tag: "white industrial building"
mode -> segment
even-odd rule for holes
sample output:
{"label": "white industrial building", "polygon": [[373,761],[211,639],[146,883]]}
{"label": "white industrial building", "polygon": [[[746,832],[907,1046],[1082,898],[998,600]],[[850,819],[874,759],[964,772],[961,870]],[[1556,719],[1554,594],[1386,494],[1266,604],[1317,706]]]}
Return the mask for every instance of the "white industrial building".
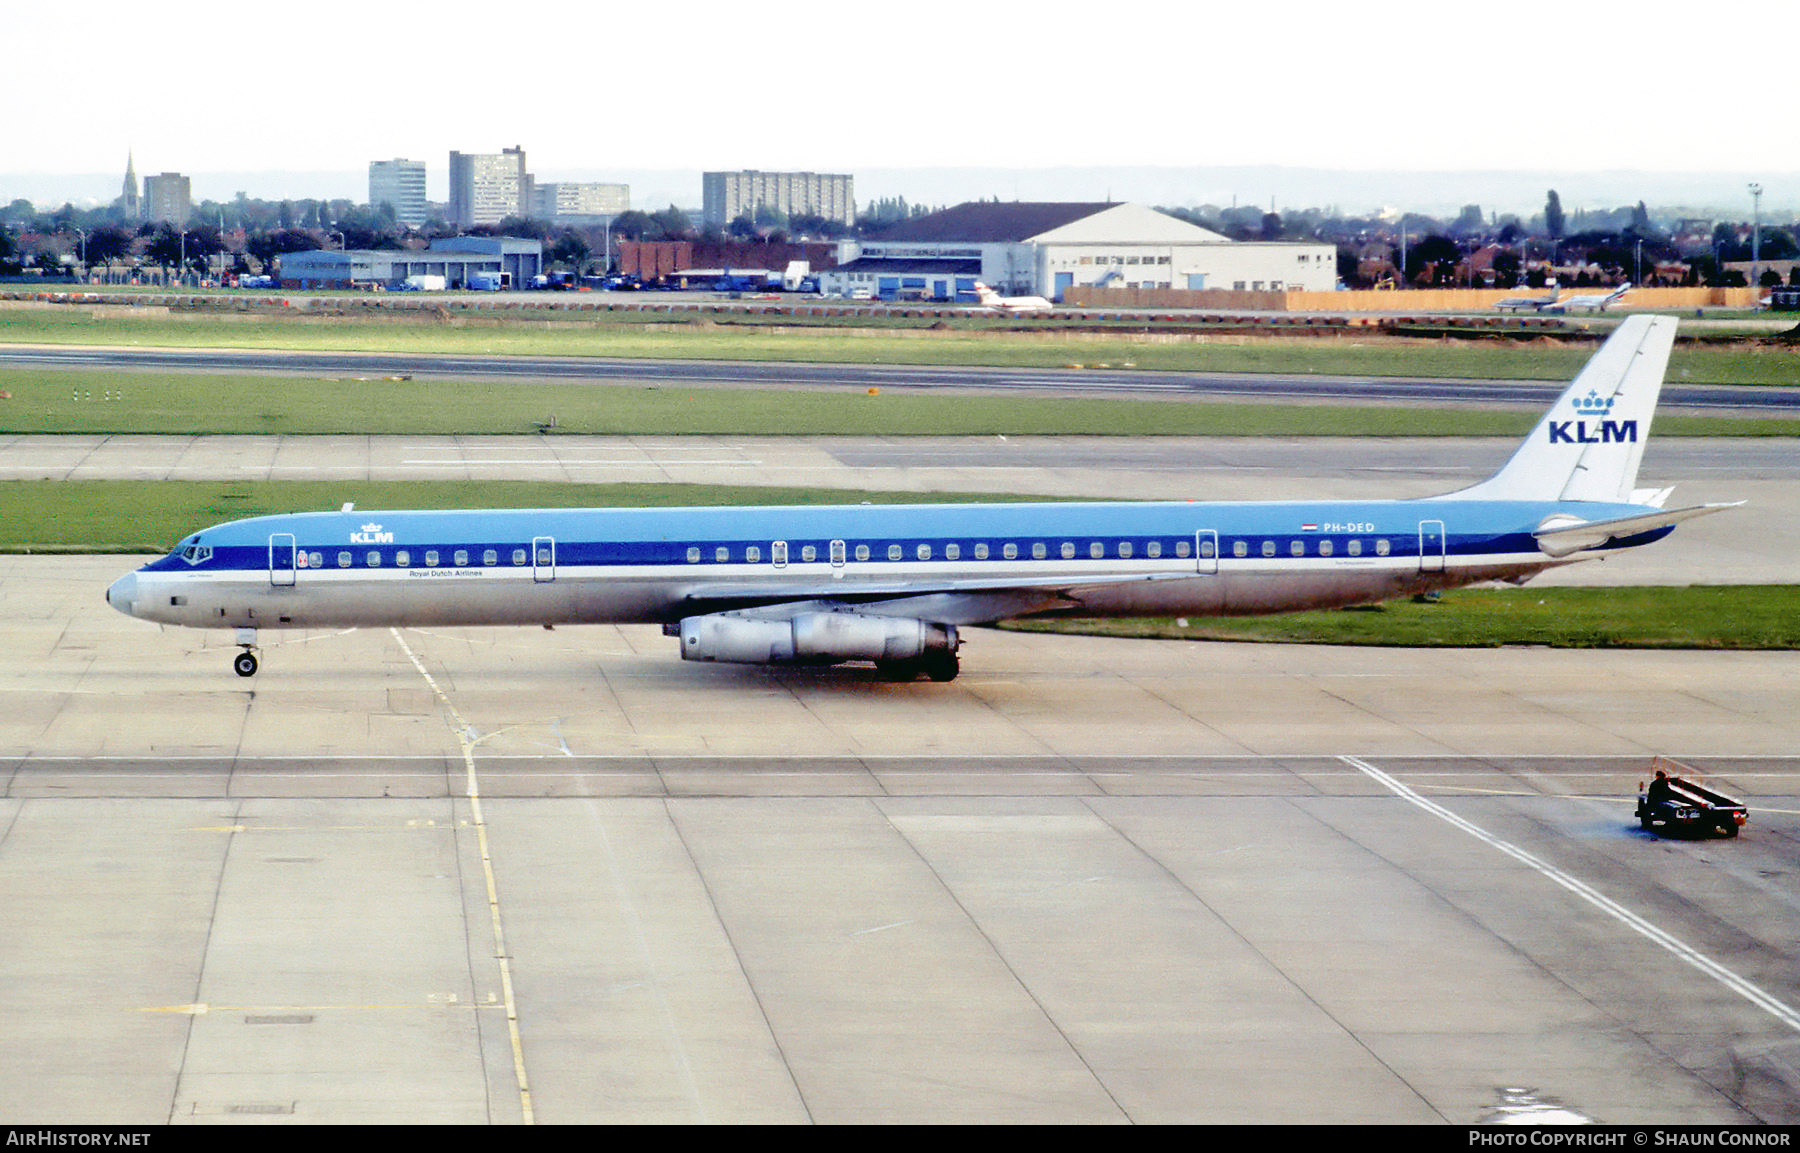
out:
{"label": "white industrial building", "polygon": [[839,266],[821,274],[821,290],[832,295],[860,295],[858,289],[880,299],[972,300],[977,279],[1003,294],[1040,295],[1057,301],[1069,287],[1096,285],[1145,288],[1327,291],[1336,288],[1336,248],[1324,242],[1239,242],[1142,205],[1123,203],[971,202],[901,223],[877,238],[840,243]]}

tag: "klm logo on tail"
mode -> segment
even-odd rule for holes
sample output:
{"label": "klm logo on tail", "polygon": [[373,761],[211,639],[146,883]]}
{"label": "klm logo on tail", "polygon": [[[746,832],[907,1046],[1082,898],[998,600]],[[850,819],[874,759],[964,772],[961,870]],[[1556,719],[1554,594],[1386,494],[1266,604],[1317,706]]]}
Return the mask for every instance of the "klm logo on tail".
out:
{"label": "klm logo on tail", "polygon": [[[1572,403],[1577,415],[1576,419],[1546,421],[1549,442],[1553,444],[1585,444],[1636,443],[1638,439],[1638,422],[1634,420],[1615,421],[1605,418],[1615,404],[1613,397],[1600,397],[1593,389],[1587,395],[1574,397]],[[1591,427],[1588,418],[1596,418]]]}

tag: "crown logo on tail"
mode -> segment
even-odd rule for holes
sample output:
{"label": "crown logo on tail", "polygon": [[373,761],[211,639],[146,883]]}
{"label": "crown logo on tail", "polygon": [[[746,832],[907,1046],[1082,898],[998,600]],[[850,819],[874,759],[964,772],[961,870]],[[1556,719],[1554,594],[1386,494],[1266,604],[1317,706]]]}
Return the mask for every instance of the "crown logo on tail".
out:
{"label": "crown logo on tail", "polygon": [[1590,389],[1586,396],[1578,396],[1573,399],[1573,405],[1578,416],[1585,417],[1593,416],[1603,417],[1610,413],[1616,400],[1613,396],[1602,397],[1594,390]]}

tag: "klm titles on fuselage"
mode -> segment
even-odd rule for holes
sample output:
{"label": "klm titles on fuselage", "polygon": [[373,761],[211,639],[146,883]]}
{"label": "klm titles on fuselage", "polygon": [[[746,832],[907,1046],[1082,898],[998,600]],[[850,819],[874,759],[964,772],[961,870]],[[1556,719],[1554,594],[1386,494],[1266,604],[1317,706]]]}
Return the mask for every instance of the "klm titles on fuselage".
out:
{"label": "klm titles on fuselage", "polygon": [[390,544],[394,543],[394,533],[382,531],[381,524],[365,524],[360,531],[352,533],[350,537],[350,543],[362,545]]}

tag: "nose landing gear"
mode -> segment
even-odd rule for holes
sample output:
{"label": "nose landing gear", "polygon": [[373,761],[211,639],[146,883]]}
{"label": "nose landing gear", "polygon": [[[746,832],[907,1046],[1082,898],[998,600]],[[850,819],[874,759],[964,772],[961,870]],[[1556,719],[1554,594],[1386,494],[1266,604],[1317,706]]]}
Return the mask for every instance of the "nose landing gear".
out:
{"label": "nose landing gear", "polygon": [[238,628],[236,632],[236,642],[242,651],[233,659],[233,668],[238,676],[246,678],[253,676],[258,672],[259,664],[256,654],[257,640],[257,630],[253,628]]}

